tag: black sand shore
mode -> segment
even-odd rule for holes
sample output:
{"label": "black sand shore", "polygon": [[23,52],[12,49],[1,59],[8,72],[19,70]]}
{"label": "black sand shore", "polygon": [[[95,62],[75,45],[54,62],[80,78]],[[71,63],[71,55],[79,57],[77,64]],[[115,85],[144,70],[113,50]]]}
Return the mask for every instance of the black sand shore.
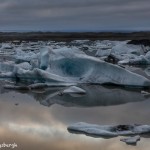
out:
{"label": "black sand shore", "polygon": [[98,40],[140,40],[147,39],[149,42],[150,38],[150,32],[134,32],[130,33],[116,32],[96,32],[98,33],[92,32],[23,32],[25,33],[17,32],[0,32],[0,42],[11,41],[17,40],[24,41],[39,41],[37,40],[45,41],[49,40],[62,41],[81,40],[81,39]]}

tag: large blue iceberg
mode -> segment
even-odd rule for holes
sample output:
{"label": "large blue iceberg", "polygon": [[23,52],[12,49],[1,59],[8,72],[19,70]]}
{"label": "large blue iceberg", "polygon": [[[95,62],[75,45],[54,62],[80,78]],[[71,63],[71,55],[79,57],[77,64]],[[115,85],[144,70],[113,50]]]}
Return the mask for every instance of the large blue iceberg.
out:
{"label": "large blue iceberg", "polygon": [[[0,65],[1,77],[12,77],[16,78],[20,80],[33,80],[37,82],[56,84],[61,85],[68,83],[74,85],[79,83],[82,84],[112,84],[126,86],[133,86],[146,87],[150,86],[150,80],[145,77],[138,74],[132,72],[116,65],[105,62],[93,56],[89,56],[80,50],[75,47],[67,48],[69,47],[64,47],[57,49],[53,49],[50,47],[46,46],[40,49],[42,50],[38,53],[30,55],[27,52],[26,56],[18,55],[14,55],[14,59],[20,60],[20,64],[5,63],[1,62]],[[22,54],[21,49],[18,54]]]}

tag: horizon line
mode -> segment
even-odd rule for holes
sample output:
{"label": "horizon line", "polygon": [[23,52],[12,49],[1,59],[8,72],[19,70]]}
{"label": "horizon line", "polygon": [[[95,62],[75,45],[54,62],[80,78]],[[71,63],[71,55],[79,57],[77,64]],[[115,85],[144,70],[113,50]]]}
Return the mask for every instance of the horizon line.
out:
{"label": "horizon line", "polygon": [[114,33],[126,33],[141,32],[150,32],[150,30],[54,30],[56,31],[52,30],[0,30],[0,33],[39,33],[37,32],[41,33],[40,32],[44,33],[48,32],[46,33],[111,33],[109,32]]}

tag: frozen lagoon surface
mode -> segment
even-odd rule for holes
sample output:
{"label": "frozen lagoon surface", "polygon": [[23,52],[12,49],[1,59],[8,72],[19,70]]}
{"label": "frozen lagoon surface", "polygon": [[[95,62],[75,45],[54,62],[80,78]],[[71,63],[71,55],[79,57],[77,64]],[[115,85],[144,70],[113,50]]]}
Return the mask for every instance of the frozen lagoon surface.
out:
{"label": "frozen lagoon surface", "polygon": [[[96,150],[100,149],[113,150],[119,149],[123,150],[127,149],[132,150],[149,150],[150,145],[149,142],[149,135],[141,136],[141,140],[137,144],[137,146],[129,146],[119,140],[122,138],[127,138],[123,136],[111,138],[110,139],[96,138],[78,134],[72,134],[67,131],[67,127],[71,124],[79,122],[86,122],[91,124],[106,125],[111,125],[134,124],[150,125],[149,115],[150,113],[150,101],[149,88],[145,89],[108,85],[89,85],[81,84],[75,85],[79,88],[57,87],[43,87],[44,83],[39,85],[42,88],[32,88],[26,89],[17,87],[23,87],[29,85],[30,81],[17,82],[10,78],[9,80],[2,78],[0,82],[1,84],[0,93],[0,143],[17,143],[19,150],[33,149],[40,150],[42,149],[47,150],[51,149],[56,150],[76,150],[76,149],[80,150],[85,149],[89,150],[93,149]],[[116,48],[115,44],[120,42],[102,41],[95,41],[94,43],[89,41],[73,41],[72,43],[68,43],[68,45],[73,45],[77,48],[81,49],[89,55],[95,56],[96,52],[100,48],[103,50],[110,49],[110,47],[115,46],[114,49]],[[11,56],[16,54],[15,47],[21,47],[16,45],[14,45],[12,49],[10,42],[6,44],[2,44],[1,51],[1,62],[7,62],[7,67],[1,64],[1,73],[4,74],[10,75],[15,62]],[[26,57],[19,57],[18,62],[24,59],[30,61],[30,56],[33,56],[36,60],[34,53],[39,53],[39,45],[44,46],[50,45],[54,49],[62,48],[62,45],[66,47],[66,43],[55,43],[49,41],[49,43],[41,43],[43,42],[26,44],[25,48],[24,43],[21,44],[25,53],[32,52]],[[138,74],[142,75],[142,77],[149,79],[149,65],[140,67],[134,66],[125,66],[126,70],[132,71]],[[25,70],[32,69],[32,67],[38,65],[37,61],[22,64],[17,63],[17,65]],[[63,74],[57,67],[53,69],[53,73]],[[3,85],[8,85],[12,87],[15,85],[16,89],[5,89]],[[81,91],[85,94],[74,93],[74,89]],[[41,57],[47,58],[46,51]],[[43,61],[41,66],[45,66],[45,62]],[[135,48],[131,52],[135,52]],[[104,59],[104,55],[100,60]],[[21,51],[19,56],[22,56]],[[55,57],[55,52],[52,56]],[[141,51],[137,54],[140,55]],[[125,49],[128,46],[124,46]],[[5,57],[3,56],[5,51]],[[89,50],[87,51],[87,46]]]}

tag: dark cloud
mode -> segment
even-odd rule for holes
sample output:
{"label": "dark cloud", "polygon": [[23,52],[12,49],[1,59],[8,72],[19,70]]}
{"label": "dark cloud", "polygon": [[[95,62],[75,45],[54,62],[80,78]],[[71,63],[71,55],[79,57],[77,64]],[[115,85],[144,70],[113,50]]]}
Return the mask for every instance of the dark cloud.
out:
{"label": "dark cloud", "polygon": [[138,29],[145,30],[150,29],[150,22],[148,19],[150,12],[150,6],[148,0],[125,0],[127,1],[121,0],[75,0],[77,1],[69,0],[60,0],[62,1],[56,0],[25,0],[0,0],[0,29],[11,30],[70,30],[118,30],[125,30],[125,29],[129,30]]}

